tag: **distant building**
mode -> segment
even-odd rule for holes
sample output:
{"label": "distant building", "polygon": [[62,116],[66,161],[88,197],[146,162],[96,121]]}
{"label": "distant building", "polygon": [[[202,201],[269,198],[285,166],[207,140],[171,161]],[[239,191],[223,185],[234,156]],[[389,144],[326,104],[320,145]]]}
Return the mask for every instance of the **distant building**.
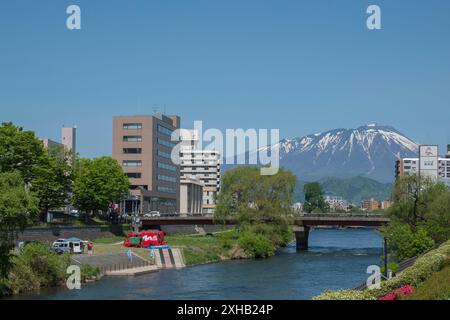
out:
{"label": "distant building", "polygon": [[380,209],[386,210],[387,209],[391,208],[392,204],[392,202],[387,200],[383,200],[385,201],[382,201],[380,205]]}
{"label": "distant building", "polygon": [[432,180],[442,182],[450,186],[450,145],[447,146],[447,153],[444,158],[438,156],[438,145],[422,145],[419,149],[419,158],[404,158],[396,161],[396,178],[411,175],[415,175],[419,173],[423,176],[428,177]]}
{"label": "distant building", "polygon": [[47,138],[41,139],[42,144],[43,142],[44,147],[50,150],[58,148],[59,149],[65,150],[71,153],[72,155],[76,155],[76,127],[63,127],[61,130],[61,142],[57,142],[53,140]]}
{"label": "distant building", "polygon": [[180,197],[180,175],[179,166],[172,162],[171,153],[176,144],[172,140],[172,132],[180,127],[180,118],[176,116],[168,116],[157,114],[155,115],[120,116],[113,117],[113,158],[117,160],[130,180],[131,186],[131,196],[121,204],[121,212],[144,214],[153,211],[158,211],[162,213],[179,213]]}
{"label": "distant building", "polygon": [[378,201],[372,198],[373,199],[363,201],[361,206],[363,210],[370,211],[374,211],[379,209],[379,205]]}
{"label": "distant building", "polygon": [[77,150],[76,147],[76,143],[77,141],[76,136],[77,128],[75,127],[64,127],[62,128],[61,137],[61,142],[65,147],[66,150],[72,153],[72,155],[76,155]]}
{"label": "distant building", "polygon": [[195,130],[181,130],[180,139],[183,143],[180,150],[181,172],[181,180],[194,176],[204,184],[203,191],[203,213],[209,214],[214,213],[216,205],[216,195],[220,192],[221,180],[221,156],[219,152],[215,150],[206,150],[198,149],[198,144],[200,140],[199,133]]}
{"label": "distant building", "polygon": [[348,211],[349,209],[349,203],[341,197],[335,196],[325,196],[325,201],[328,205],[329,206],[331,211]]}
{"label": "distant building", "polygon": [[49,150],[57,148],[61,148],[64,146],[61,143],[54,141],[50,139],[44,138],[46,139],[40,139],[44,147]]}
{"label": "distant building", "polygon": [[203,212],[203,192],[204,184],[197,178],[195,176],[191,177],[187,177],[183,178],[180,182],[180,214],[183,215],[194,214],[198,214]]}

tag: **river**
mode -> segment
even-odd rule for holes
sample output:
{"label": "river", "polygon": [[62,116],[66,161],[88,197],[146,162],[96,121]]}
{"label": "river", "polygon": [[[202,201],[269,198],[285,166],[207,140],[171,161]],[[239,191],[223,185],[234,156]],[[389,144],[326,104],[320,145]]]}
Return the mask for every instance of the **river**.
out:
{"label": "river", "polygon": [[156,273],[136,277],[114,278],[106,277],[96,283],[84,285],[81,290],[70,291],[65,289],[54,289],[31,295],[14,296],[13,299],[82,299],[127,299],[131,300],[142,299],[185,299],[189,300],[230,299],[245,299],[308,300],[326,290],[353,288],[364,282],[367,278],[366,270],[369,265],[379,264],[382,253],[382,239],[373,229],[318,229],[312,231],[310,237],[310,251],[297,253],[294,245],[281,249],[274,257],[264,260],[254,260],[232,261],[186,268],[181,270],[166,270]]}

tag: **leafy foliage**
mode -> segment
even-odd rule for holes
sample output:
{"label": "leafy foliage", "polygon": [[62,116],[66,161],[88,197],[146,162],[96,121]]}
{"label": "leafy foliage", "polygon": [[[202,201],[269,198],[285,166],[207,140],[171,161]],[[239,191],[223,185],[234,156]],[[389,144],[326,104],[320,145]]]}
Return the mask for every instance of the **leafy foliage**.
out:
{"label": "leafy foliage", "polygon": [[39,200],[39,206],[41,214],[41,221],[44,221],[48,210],[53,209],[61,208],[69,203],[72,186],[73,173],[72,156],[62,148],[58,148],[54,149],[48,150],[48,154],[40,167],[36,168],[37,173],[35,179],[33,180],[31,189]]}
{"label": "leafy foliage", "polygon": [[86,212],[100,210],[107,210],[109,206],[113,201],[118,202],[122,200],[127,194],[129,189],[129,182],[122,169],[115,159],[108,157],[102,157],[93,159],[82,159],[78,162],[75,174],[75,179],[73,187],[73,202],[74,206]]}
{"label": "leafy foliage", "polygon": [[434,240],[429,237],[426,230],[421,228],[414,232],[410,226],[406,224],[396,223],[391,223],[384,231],[385,236],[388,238],[388,246],[393,258],[397,261],[401,261],[418,255],[431,249],[435,244]]}
{"label": "leafy foliage", "polygon": [[246,231],[239,235],[238,243],[242,249],[244,249],[247,253],[256,258],[266,258],[272,256],[275,252],[276,249],[273,243],[266,237],[258,233],[255,233],[250,231]]}
{"label": "leafy foliage", "polygon": [[21,174],[26,184],[31,183],[37,174],[37,169],[45,162],[46,154],[43,145],[33,132],[29,131],[25,131],[21,128],[16,126],[9,122],[10,123],[3,123],[0,127],[0,172],[6,172],[19,171]]}
{"label": "leafy foliage", "polygon": [[290,226],[292,222],[292,214],[293,194],[297,178],[289,171],[281,169],[276,175],[268,176],[262,176],[258,167],[239,167],[226,172],[223,178],[222,190],[217,199],[217,206],[214,218],[219,221],[232,217],[237,220],[239,227],[238,243],[247,253],[256,257],[266,257],[272,255],[277,247],[286,245],[292,237]]}
{"label": "leafy foliage", "polygon": [[325,202],[324,193],[321,186],[318,182],[311,182],[313,183],[308,183],[304,186],[305,202],[304,207],[304,211],[308,213],[315,212],[319,213],[324,212],[328,212],[329,210],[328,204]]}
{"label": "leafy foliage", "polygon": [[25,228],[30,221],[34,218],[37,213],[37,199],[33,196],[25,185],[20,173],[17,171],[9,173],[1,173],[0,176],[0,278],[6,277],[11,266],[10,259],[10,252],[14,245],[14,241],[17,237],[17,233]]}
{"label": "leafy foliage", "polygon": [[385,229],[384,233],[387,237],[389,246],[393,256],[399,260],[420,254],[428,250],[436,243],[442,243],[450,238],[450,193],[448,188],[444,185],[440,183],[434,183],[428,179],[418,176],[407,176],[397,180],[392,196],[394,205],[389,211],[389,216],[391,219],[391,225]]}

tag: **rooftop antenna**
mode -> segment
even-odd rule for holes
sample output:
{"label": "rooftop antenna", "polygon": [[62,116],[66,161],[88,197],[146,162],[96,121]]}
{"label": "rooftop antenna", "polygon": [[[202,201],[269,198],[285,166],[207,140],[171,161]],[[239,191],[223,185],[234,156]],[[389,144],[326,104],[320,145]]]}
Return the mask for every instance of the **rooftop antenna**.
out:
{"label": "rooftop antenna", "polygon": [[158,107],[155,103],[153,107],[154,114],[157,114],[158,112]]}
{"label": "rooftop antenna", "polygon": [[166,116],[166,104],[164,104],[164,113]]}

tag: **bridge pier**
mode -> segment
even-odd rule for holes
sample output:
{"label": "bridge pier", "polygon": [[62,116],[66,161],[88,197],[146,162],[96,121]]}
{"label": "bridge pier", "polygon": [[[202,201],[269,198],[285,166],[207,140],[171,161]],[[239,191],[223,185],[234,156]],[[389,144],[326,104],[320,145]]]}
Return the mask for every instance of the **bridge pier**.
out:
{"label": "bridge pier", "polygon": [[294,231],[296,239],[296,245],[297,251],[307,251],[309,246],[309,235],[310,227],[306,226],[302,226],[298,227],[294,227]]}

